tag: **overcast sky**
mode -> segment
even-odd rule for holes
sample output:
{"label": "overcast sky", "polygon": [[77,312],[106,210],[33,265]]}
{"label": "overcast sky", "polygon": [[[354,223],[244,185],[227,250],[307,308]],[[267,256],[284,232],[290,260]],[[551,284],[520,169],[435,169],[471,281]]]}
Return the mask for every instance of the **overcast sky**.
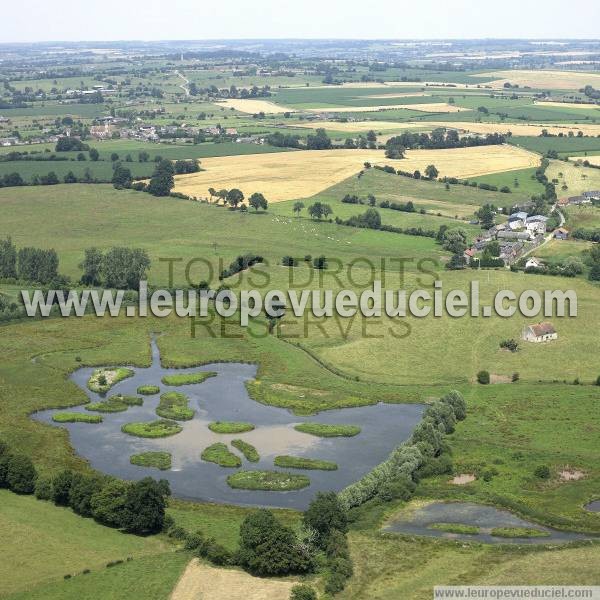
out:
{"label": "overcast sky", "polygon": [[56,41],[201,39],[232,38],[484,38],[599,38],[600,0],[380,0],[373,2],[362,0],[34,0],[22,2],[2,0],[0,42]]}

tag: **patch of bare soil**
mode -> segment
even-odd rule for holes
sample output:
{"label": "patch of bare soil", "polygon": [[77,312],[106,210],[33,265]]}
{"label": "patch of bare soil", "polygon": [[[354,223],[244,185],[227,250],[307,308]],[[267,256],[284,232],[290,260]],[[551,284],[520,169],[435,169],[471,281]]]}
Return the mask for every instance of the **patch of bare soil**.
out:
{"label": "patch of bare soil", "polygon": [[292,588],[298,581],[293,579],[266,579],[255,577],[239,570],[214,567],[201,563],[195,558],[187,566],[171,595],[170,600],[281,600],[289,598]]}
{"label": "patch of bare soil", "polygon": [[454,485],[465,485],[472,482],[476,480],[475,474],[458,474],[454,478],[450,480],[450,483]]}

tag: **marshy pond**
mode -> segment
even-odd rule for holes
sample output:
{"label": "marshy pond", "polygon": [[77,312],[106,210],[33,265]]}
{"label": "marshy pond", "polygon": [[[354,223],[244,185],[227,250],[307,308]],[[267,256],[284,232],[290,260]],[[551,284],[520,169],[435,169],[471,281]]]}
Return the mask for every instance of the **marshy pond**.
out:
{"label": "marshy pond", "polygon": [[[500,543],[531,544],[566,543],[593,537],[581,533],[561,531],[527,521],[508,511],[490,506],[464,502],[433,502],[423,506],[404,511],[398,516],[391,519],[383,528],[385,532],[438,537],[449,539],[464,540],[495,544]],[[472,533],[458,533],[469,529]]]}
{"label": "marshy pond", "polygon": [[[71,374],[71,380],[85,391],[93,404],[115,395],[143,397],[143,405],[131,405],[121,412],[90,412],[84,405],[66,409],[40,411],[31,416],[42,423],[68,428],[72,445],[95,469],[121,478],[133,480],[147,476],[168,479],[175,497],[214,502],[304,509],[317,491],[339,491],[365,474],[385,459],[394,448],[408,437],[421,418],[425,407],[418,404],[383,404],[327,411],[311,416],[297,416],[285,409],[264,405],[251,399],[244,384],[256,376],[256,364],[218,363],[183,369],[165,368],[161,366],[158,348],[152,341],[152,365],[147,368],[129,367],[135,374],[118,382],[104,395],[89,391],[87,384],[95,368],[82,368]],[[172,436],[152,439],[128,435],[120,430],[127,423],[156,421],[160,395],[172,391],[184,393],[189,399],[189,407],[196,412],[191,420],[179,420],[182,431]],[[287,492],[233,489],[227,484],[227,476],[240,470],[283,471],[310,477],[310,486]],[[352,437],[319,437],[295,430],[294,426],[306,422],[360,426],[360,433]],[[277,454],[330,461],[338,465],[337,470],[329,471],[276,467],[273,460]],[[230,451],[241,459],[241,468],[226,468],[200,459],[201,453],[209,446],[218,442],[226,443]],[[163,470],[130,464],[130,456],[145,452],[167,452],[171,454],[171,469]],[[161,383],[162,378],[169,375],[196,373],[202,371],[217,373],[201,383],[174,386]],[[251,431],[232,434],[214,433],[207,426],[214,421],[248,422],[256,427]],[[53,414],[62,412],[102,416],[102,423],[54,423]],[[240,439],[255,447],[261,457],[257,462],[250,462],[229,443],[234,439]],[[144,396],[137,393],[138,386],[159,386],[160,393]]]}

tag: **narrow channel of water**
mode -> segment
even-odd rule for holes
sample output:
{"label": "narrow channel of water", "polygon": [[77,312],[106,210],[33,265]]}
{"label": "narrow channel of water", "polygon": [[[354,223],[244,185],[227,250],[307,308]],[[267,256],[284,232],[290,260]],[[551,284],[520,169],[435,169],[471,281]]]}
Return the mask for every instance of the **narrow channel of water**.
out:
{"label": "narrow channel of water", "polygon": [[[119,430],[125,422],[158,420],[155,412],[160,394],[144,397],[144,404],[120,413],[91,413],[82,406],[64,410],[103,415],[102,424],[69,423],[58,425],[52,421],[53,409],[33,414],[34,419],[55,426],[67,427],[74,449],[96,469],[121,478],[134,480],[148,475],[169,480],[174,495],[183,498],[215,502],[305,509],[317,491],[340,490],[358,479],[387,457],[394,447],[407,439],[422,416],[424,406],[417,404],[383,404],[326,411],[310,417],[299,417],[284,409],[260,404],[249,397],[244,383],[256,377],[256,365],[229,363],[219,363],[184,369],[169,369],[161,367],[158,347],[152,342],[152,365],[148,368],[132,367],[136,375],[115,385],[107,394],[135,395],[139,385],[159,385],[162,392],[176,390],[185,393],[190,399],[190,407],[197,411],[193,420],[180,422],[184,429],[181,433],[167,438],[149,439],[126,435]],[[338,464],[338,471],[288,470],[309,476],[312,485],[302,490],[286,492],[234,490],[227,485],[225,478],[236,470],[201,461],[200,454],[204,448],[217,441],[227,442],[238,437],[255,446],[261,457],[259,463],[250,463],[242,457],[242,468],[254,470],[284,470],[274,467],[273,460],[277,454],[286,454],[328,460]],[[295,431],[294,425],[306,421],[334,424],[353,424],[361,427],[361,434],[350,438],[320,438]],[[132,454],[158,450],[172,453],[172,470],[164,471],[131,465],[129,459]],[[167,387],[160,382],[163,375],[213,370],[217,375],[200,384]],[[232,435],[217,435],[208,429],[208,423],[218,420],[245,421],[256,425],[255,431]],[[92,402],[101,401],[101,397],[87,389],[87,382],[94,368],[82,368],[72,374],[71,379],[84,390]]]}

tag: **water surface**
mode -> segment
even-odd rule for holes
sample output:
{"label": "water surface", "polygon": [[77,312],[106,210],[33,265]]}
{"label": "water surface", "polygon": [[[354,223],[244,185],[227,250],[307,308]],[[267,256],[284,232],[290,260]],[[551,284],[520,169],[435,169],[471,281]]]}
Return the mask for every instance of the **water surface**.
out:
{"label": "water surface", "polygon": [[[384,527],[384,531],[391,532],[455,539],[475,541],[494,544],[501,543],[530,544],[564,543],[580,540],[589,539],[593,537],[581,533],[561,531],[530,522],[519,517],[508,511],[489,506],[463,502],[433,502],[392,520]],[[500,527],[507,527],[532,528],[547,532],[548,536],[540,537],[508,538],[491,536],[491,530]],[[479,534],[456,534],[429,528],[436,523],[450,523],[476,526],[480,528]]]}
{"label": "water surface", "polygon": [[[55,426],[67,427],[74,449],[96,469],[121,478],[133,480],[146,476],[168,479],[174,496],[202,501],[305,509],[317,491],[340,490],[361,477],[386,458],[396,445],[407,439],[423,414],[424,406],[416,404],[380,404],[361,407],[330,410],[308,417],[297,416],[285,409],[260,404],[249,397],[244,383],[256,376],[257,365],[230,363],[218,363],[185,369],[169,369],[161,366],[158,347],[152,342],[152,365],[148,368],[131,367],[136,375],[113,386],[106,396],[118,394],[135,395],[139,385],[159,385],[162,392],[176,390],[185,393],[190,398],[190,407],[197,411],[191,421],[180,421],[184,431],[171,437],[156,439],[132,437],[120,431],[122,424],[135,421],[151,421],[159,418],[155,412],[160,394],[144,397],[144,405],[132,407],[121,413],[90,413],[82,406],[63,410],[103,415],[102,424],[71,423],[57,425],[52,420],[53,410],[40,411],[32,416],[37,420]],[[200,460],[202,450],[216,441],[228,442],[238,437],[255,446],[261,457],[259,463],[250,463],[231,445],[230,450],[241,457],[243,469],[287,470],[274,467],[273,460],[277,454],[286,454],[328,460],[338,463],[338,471],[326,471],[287,469],[292,472],[304,474],[310,478],[312,485],[302,490],[283,492],[232,490],[226,483],[227,475],[237,471]],[[334,424],[354,424],[361,427],[361,433],[351,438],[320,438],[295,431],[294,425],[306,421]],[[145,451],[169,451],[172,455],[172,470],[166,471],[130,465],[129,456]],[[164,386],[160,380],[165,374],[212,371],[218,374],[200,384],[177,386]],[[245,421],[255,424],[256,429],[247,433],[227,435],[212,433],[206,425],[216,420]],[[71,379],[84,390],[93,403],[104,398],[87,389],[87,382],[94,368],[82,368],[72,374]]]}

